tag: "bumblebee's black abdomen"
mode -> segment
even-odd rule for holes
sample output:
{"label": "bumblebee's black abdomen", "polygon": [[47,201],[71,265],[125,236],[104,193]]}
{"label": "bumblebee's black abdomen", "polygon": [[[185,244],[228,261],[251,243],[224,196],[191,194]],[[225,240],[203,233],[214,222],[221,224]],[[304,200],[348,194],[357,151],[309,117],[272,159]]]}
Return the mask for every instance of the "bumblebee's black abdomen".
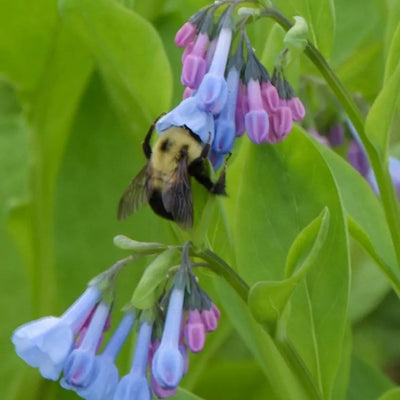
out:
{"label": "bumblebee's black abdomen", "polygon": [[149,203],[151,207],[155,213],[162,217],[170,220],[174,220],[174,219],[171,213],[166,210],[163,203],[161,192],[158,190],[153,190],[151,194],[148,199]]}

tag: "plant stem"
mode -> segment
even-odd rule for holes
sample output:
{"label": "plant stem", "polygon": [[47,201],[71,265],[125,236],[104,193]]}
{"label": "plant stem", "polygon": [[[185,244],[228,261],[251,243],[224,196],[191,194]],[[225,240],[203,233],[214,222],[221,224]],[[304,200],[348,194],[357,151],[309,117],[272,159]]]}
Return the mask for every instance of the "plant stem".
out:
{"label": "plant stem", "polygon": [[219,256],[208,249],[199,252],[194,254],[201,258],[208,263],[213,271],[224,278],[234,289],[247,304],[248,295],[249,291],[249,287],[245,281],[222,259]]}
{"label": "plant stem", "polygon": [[[346,89],[343,84],[314,45],[308,41],[304,51],[306,55],[317,68],[337,97],[357,131],[364,146],[377,181],[386,218],[391,234],[394,247],[396,254],[398,267],[400,268],[400,211],[397,197],[388,168],[387,161],[383,162],[377,150],[367,136],[364,127],[364,118],[359,109]],[[266,8],[261,11],[259,15],[271,18],[284,28],[287,32],[292,26],[291,22],[276,9]]]}

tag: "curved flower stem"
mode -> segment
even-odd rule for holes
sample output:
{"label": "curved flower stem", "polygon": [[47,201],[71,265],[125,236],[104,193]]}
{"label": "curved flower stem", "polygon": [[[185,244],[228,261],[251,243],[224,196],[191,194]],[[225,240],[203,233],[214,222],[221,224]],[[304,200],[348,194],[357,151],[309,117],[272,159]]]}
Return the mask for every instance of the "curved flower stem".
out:
{"label": "curved flower stem", "polygon": [[210,268],[217,274],[223,277],[235,290],[243,300],[247,303],[248,295],[249,291],[249,287],[245,281],[222,259],[216,254],[210,250],[208,249],[193,254],[201,258],[208,263]]}
{"label": "curved flower stem", "polygon": [[[318,69],[340,102],[357,131],[364,146],[376,178],[386,218],[391,234],[393,243],[397,258],[398,266],[400,268],[400,211],[398,201],[391,177],[387,167],[387,162],[383,163],[378,152],[365,133],[365,123],[364,118],[357,106],[343,84],[330,67],[322,55],[312,43],[307,42],[304,52],[309,59]],[[260,11],[259,15],[271,18],[284,28],[287,32],[292,26],[292,23],[276,9],[267,8]]]}

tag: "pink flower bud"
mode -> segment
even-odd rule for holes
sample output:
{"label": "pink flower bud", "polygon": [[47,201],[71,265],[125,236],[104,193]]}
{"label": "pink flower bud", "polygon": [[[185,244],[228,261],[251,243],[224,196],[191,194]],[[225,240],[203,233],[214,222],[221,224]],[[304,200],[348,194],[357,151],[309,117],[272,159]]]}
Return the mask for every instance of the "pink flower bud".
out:
{"label": "pink flower bud", "polygon": [[214,331],[217,329],[218,324],[218,320],[212,309],[208,310],[204,310],[201,312],[201,316],[207,332]]}
{"label": "pink flower bud", "polygon": [[200,352],[203,348],[205,344],[205,333],[206,335],[205,327],[203,323],[201,318],[200,313],[197,309],[193,310],[189,310],[185,328],[185,337],[188,348],[194,353]]}
{"label": "pink flower bud", "polygon": [[294,121],[298,121],[302,120],[305,116],[306,111],[305,110],[304,106],[301,101],[298,97],[293,97],[287,101],[287,104],[290,109],[292,114],[292,118]]}
{"label": "pink flower bud", "polygon": [[272,122],[273,128],[276,133],[281,134],[283,135],[282,140],[285,135],[286,135],[291,131],[292,127],[292,116],[290,108],[286,106],[278,108],[277,112],[272,115]]}
{"label": "pink flower bud", "polygon": [[176,34],[175,39],[175,44],[179,47],[185,47],[194,39],[196,32],[196,26],[194,25],[190,22],[186,22],[178,31]]}
{"label": "pink flower bud", "polygon": [[270,114],[271,114],[277,111],[277,110],[280,105],[280,99],[277,91],[275,87],[269,82],[262,82],[261,87],[261,91],[263,102],[264,107],[266,111]]}

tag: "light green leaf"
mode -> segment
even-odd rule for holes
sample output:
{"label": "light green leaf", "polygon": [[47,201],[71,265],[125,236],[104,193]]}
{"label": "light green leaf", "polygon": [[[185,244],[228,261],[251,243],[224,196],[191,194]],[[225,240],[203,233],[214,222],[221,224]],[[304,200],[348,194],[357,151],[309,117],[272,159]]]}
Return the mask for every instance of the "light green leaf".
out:
{"label": "light green leaf", "polygon": [[290,369],[285,360],[270,335],[257,323],[246,305],[232,289],[228,286],[226,282],[216,278],[215,286],[219,296],[220,301],[230,321],[237,331],[255,359],[259,364],[266,377],[275,396],[287,400],[310,400],[309,395],[299,380]]}
{"label": "light green leaf", "polygon": [[31,94],[42,77],[50,50],[57,21],[57,11],[55,2],[50,0],[40,0],[29,2],[22,0],[11,1],[5,0],[0,0],[0,24],[1,28],[0,43],[0,75],[6,76],[16,87],[20,91]]}
{"label": "light green leaf", "polygon": [[276,322],[283,312],[286,305],[297,285],[305,276],[309,268],[313,266],[325,241],[329,225],[329,212],[326,208],[321,214],[299,233],[292,245],[287,256],[285,271],[285,275],[287,278],[281,281],[258,281],[250,290],[248,302],[253,314],[258,321],[263,322]]}
{"label": "light green leaf", "polygon": [[[59,6],[61,14],[67,24],[76,31],[89,48],[96,60],[118,112],[122,113],[131,128],[136,129],[146,123],[150,123],[162,112],[167,110],[171,99],[172,79],[170,67],[160,38],[154,28],[140,16],[114,1],[110,0],[59,0]],[[133,120],[132,113],[136,110],[140,111]]]}
{"label": "light green leaf", "polygon": [[[367,116],[365,127],[366,133],[368,137],[378,151],[383,163],[387,163],[388,151],[388,146],[390,129],[397,104],[400,98],[400,62],[398,62],[396,67],[393,72],[384,84],[381,90],[373,104]],[[397,31],[400,35],[400,30]]]}
{"label": "light green leaf", "polygon": [[399,400],[400,398],[400,388],[395,388],[393,389],[392,389],[387,392],[380,397],[379,396],[379,400]]}
{"label": "light green leaf", "polygon": [[177,392],[173,397],[174,400],[202,400],[202,398],[190,392],[183,388],[181,388],[179,387]]}
{"label": "light green leaf", "polygon": [[[396,267],[396,258],[393,246],[390,237],[390,232],[386,222],[382,207],[378,199],[363,177],[348,163],[334,152],[319,143],[315,142],[318,149],[329,165],[336,180],[338,186],[345,210],[349,217],[359,228],[359,229],[351,222],[349,226],[351,234],[361,243],[364,248],[376,262],[382,261],[381,266],[384,270],[389,267],[390,274],[395,274],[396,281],[400,281],[400,277]],[[362,200],[362,207],[360,207],[359,201],[360,197]],[[371,302],[372,307],[376,302]],[[378,298],[382,297],[379,293]],[[367,308],[364,312],[368,312]]]}
{"label": "light green leaf", "polygon": [[400,54],[400,23],[399,23],[394,33],[390,46],[386,62],[385,69],[385,75],[384,82],[386,83],[392,75],[396,69],[396,68],[399,63],[399,59],[398,55]]}
{"label": "light green leaf", "polygon": [[174,248],[166,250],[159,255],[148,265],[133,294],[131,302],[133,306],[142,309],[147,309],[153,307],[160,296],[157,288],[162,282],[164,282],[168,274],[168,270],[179,262],[180,252]]}
{"label": "light green leaf", "polygon": [[306,20],[309,30],[309,39],[321,52],[326,58],[329,58],[332,49],[336,23],[335,18],[335,6],[333,0],[278,0],[274,2],[280,10],[288,17],[301,16]]}
{"label": "light green leaf", "polygon": [[[304,282],[297,285],[291,302],[292,310],[289,318],[287,331],[289,337],[324,399],[329,397],[332,391],[340,361],[340,357],[347,317],[347,311],[349,280],[347,238],[341,201],[331,171],[309,138],[302,134],[295,128],[286,140],[276,145],[256,146],[249,142],[243,143],[237,161],[229,171],[232,186],[236,188],[235,199],[231,199],[235,205],[229,215],[231,220],[236,221],[233,227],[237,264],[237,269],[242,278],[251,285],[259,281],[279,281],[285,277],[284,267],[291,245],[302,229],[320,214],[321,210],[327,205],[330,212],[330,220],[327,238],[315,262],[315,268],[310,269]],[[337,333],[332,337],[332,330]]]}

